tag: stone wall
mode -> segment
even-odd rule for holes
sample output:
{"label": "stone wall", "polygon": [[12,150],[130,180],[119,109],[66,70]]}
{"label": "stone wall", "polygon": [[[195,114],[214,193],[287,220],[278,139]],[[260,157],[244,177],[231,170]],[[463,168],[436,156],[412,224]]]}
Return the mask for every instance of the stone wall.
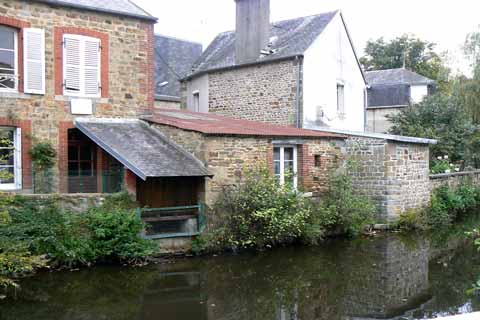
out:
{"label": "stone wall", "polygon": [[[24,94],[22,86],[23,78],[21,62],[23,61],[22,51],[19,49],[19,93],[0,93],[0,119],[17,119],[21,121],[31,121],[31,135],[39,140],[51,141],[60,150],[67,150],[61,146],[60,129],[66,129],[61,123],[72,123],[74,117],[70,112],[70,98],[62,95],[63,81],[60,68],[62,64],[59,56],[62,51],[62,34],[67,33],[96,36],[101,39],[104,52],[102,56],[102,98],[93,99],[94,117],[136,117],[140,114],[151,112],[154,104],[153,65],[153,23],[142,20],[85,10],[52,6],[34,1],[9,0],[0,2],[0,24],[15,27],[20,31],[26,27],[45,29],[46,95]],[[32,174],[24,171],[24,176]],[[25,147],[23,152],[28,152]]]}
{"label": "stone wall", "polygon": [[461,172],[438,174],[430,175],[430,182],[429,186],[431,191],[443,185],[447,185],[451,187],[455,187],[464,182],[469,182],[477,186],[480,186],[480,170],[473,171]]}
{"label": "stone wall", "polygon": [[237,118],[286,125],[295,125],[296,117],[296,101],[297,83],[299,63],[292,60],[269,63],[209,73],[209,111]]}
{"label": "stone wall", "polygon": [[427,144],[418,144],[364,137],[350,137],[346,142],[344,152],[354,165],[354,169],[350,169],[356,188],[376,202],[379,208],[380,220],[389,221],[398,219],[399,215],[410,209],[419,208],[428,204],[430,198],[429,175],[429,149]]}
{"label": "stone wall", "polygon": [[39,202],[39,204],[47,200],[54,200],[56,205],[61,209],[77,213],[82,213],[86,212],[89,208],[93,207],[97,207],[102,205],[108,195],[99,193],[97,194],[34,194],[36,195],[28,194],[22,195],[22,197]]}

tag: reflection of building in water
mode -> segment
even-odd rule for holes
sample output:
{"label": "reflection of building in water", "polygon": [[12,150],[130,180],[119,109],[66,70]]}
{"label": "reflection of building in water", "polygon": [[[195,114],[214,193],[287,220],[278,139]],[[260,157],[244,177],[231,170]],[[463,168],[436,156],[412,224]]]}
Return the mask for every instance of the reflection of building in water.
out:
{"label": "reflection of building in water", "polygon": [[275,320],[299,320],[298,313],[298,304],[296,303],[291,307],[287,307],[283,306],[276,310],[276,316]]}
{"label": "reflection of building in water", "polygon": [[387,318],[397,316],[408,310],[416,307],[421,303],[429,299],[428,290],[429,286],[428,279],[429,243],[423,239],[410,239],[402,241],[400,237],[390,237],[380,241],[373,241],[370,246],[361,246],[362,254],[371,255],[365,260],[366,264],[359,262],[357,268],[353,264],[348,276],[351,280],[346,287],[344,305],[345,313],[357,318]]}
{"label": "reflection of building in water", "polygon": [[177,319],[187,319],[204,320],[208,319],[206,300],[202,291],[203,280],[200,272],[175,272],[160,274],[157,280],[153,282],[145,292],[143,299],[142,318],[140,319],[147,320],[160,319],[164,320]]}
{"label": "reflection of building in water", "polygon": [[[426,240],[416,239],[402,239],[393,235],[385,238],[368,241],[362,241],[361,245],[351,244],[341,249],[335,257],[336,260],[333,267],[328,268],[329,276],[322,280],[314,283],[306,294],[312,298],[300,303],[298,319],[334,320],[339,319],[345,320],[376,319],[385,319],[394,318],[408,310],[416,308],[422,303],[429,299],[428,290],[429,286],[428,279],[429,244]],[[326,269],[326,267],[319,267],[319,272]]]}

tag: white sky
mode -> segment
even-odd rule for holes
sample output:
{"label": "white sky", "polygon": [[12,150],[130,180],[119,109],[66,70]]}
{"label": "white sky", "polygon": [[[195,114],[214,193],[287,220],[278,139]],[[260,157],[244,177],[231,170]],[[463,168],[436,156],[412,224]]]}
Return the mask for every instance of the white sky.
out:
{"label": "white sky", "polygon": [[[321,13],[338,9],[342,10],[350,33],[359,55],[363,56],[363,48],[368,39],[375,39],[384,36],[387,40],[406,33],[414,34],[422,39],[438,43],[437,52],[448,50],[454,54],[452,64],[454,68],[459,66],[463,69],[464,62],[459,50],[464,41],[467,34],[477,29],[480,24],[480,1],[475,0],[321,0],[271,0],[271,20],[276,21]],[[235,23],[235,5],[234,0],[132,0],[160,20],[154,28],[157,33],[200,42],[206,47],[218,33],[234,29]]]}

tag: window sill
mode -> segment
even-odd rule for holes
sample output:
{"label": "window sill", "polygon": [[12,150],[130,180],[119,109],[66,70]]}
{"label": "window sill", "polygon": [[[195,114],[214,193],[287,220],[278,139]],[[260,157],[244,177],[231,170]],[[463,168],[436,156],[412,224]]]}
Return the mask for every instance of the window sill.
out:
{"label": "window sill", "polygon": [[94,103],[101,103],[99,104],[109,103],[111,99],[107,98],[94,98],[88,97],[74,96],[56,95],[55,97],[55,101],[60,101],[69,102],[75,99],[86,99],[90,100]]}
{"label": "window sill", "polygon": [[13,99],[30,99],[34,96],[32,95],[18,92],[6,91],[0,91],[0,98]]}

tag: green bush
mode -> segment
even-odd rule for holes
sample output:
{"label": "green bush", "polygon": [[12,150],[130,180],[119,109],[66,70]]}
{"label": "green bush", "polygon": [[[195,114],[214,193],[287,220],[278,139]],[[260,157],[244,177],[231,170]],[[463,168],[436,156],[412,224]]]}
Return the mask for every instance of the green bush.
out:
{"label": "green bush", "polygon": [[156,247],[155,243],[144,239],[139,236],[143,228],[143,223],[132,208],[132,202],[127,195],[116,195],[106,199],[104,204],[98,208],[91,208],[84,215],[61,211],[55,204],[55,200],[32,201],[21,197],[4,196],[0,197],[0,220],[0,277],[5,285],[13,282],[7,279],[21,276],[33,272],[38,268],[43,267],[59,268],[89,265],[100,262],[118,262],[130,264],[135,264],[144,261],[155,252]]}
{"label": "green bush", "polygon": [[215,206],[215,210],[223,223],[215,232],[198,237],[194,242],[193,251],[198,253],[207,250],[257,248],[265,248],[300,241],[310,244],[317,244],[331,231],[335,231],[355,235],[362,231],[366,225],[372,224],[376,209],[367,198],[355,194],[350,178],[344,174],[331,175],[329,191],[323,196],[320,202],[316,202],[293,189],[291,185],[280,185],[276,177],[266,168],[256,168],[246,171],[245,177],[241,184],[225,190]]}
{"label": "green bush", "polygon": [[468,182],[464,182],[456,188],[452,188],[448,186],[442,186],[434,190],[429,208],[423,211],[424,219],[428,229],[443,228],[450,226],[455,221],[465,216],[466,214],[479,207],[480,203],[480,188],[475,186]]}
{"label": "green bush", "polygon": [[317,243],[324,235],[329,230],[334,230],[354,236],[365,230],[366,226],[373,224],[376,212],[376,207],[367,197],[357,194],[354,190],[351,178],[345,173],[339,174],[332,174],[329,180],[329,189],[323,197],[318,205],[313,207],[312,213],[306,227],[305,240],[311,243]]}
{"label": "green bush", "polygon": [[240,184],[224,191],[215,206],[215,211],[224,218],[223,232],[219,232],[220,242],[223,242],[225,246],[233,248],[248,248],[252,247],[261,248],[292,242],[300,237],[307,219],[310,213],[308,201],[287,184],[282,187],[275,176],[266,168],[257,168],[246,171],[244,181]]}

